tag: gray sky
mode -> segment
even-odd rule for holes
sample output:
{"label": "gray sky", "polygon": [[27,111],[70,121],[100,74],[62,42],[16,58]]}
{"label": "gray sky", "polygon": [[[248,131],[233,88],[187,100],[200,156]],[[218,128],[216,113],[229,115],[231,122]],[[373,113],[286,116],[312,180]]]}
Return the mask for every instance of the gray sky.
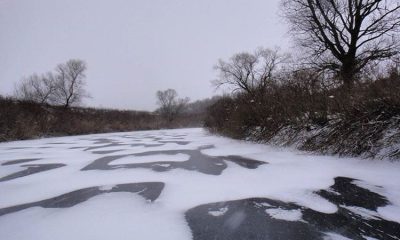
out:
{"label": "gray sky", "polygon": [[233,54],[242,51],[251,51],[260,46],[272,48],[277,45],[286,50],[288,44],[286,28],[278,14],[279,0],[98,0],[0,0],[0,94],[7,95],[12,94],[14,86],[22,77],[51,70],[58,64],[73,58],[84,59],[88,65],[86,88],[94,98],[85,100],[85,105],[127,109],[148,110],[155,110],[155,91],[170,88],[175,88],[181,97],[189,97],[193,100],[205,98],[216,94],[210,82],[216,75],[213,67],[219,58],[227,58]]}

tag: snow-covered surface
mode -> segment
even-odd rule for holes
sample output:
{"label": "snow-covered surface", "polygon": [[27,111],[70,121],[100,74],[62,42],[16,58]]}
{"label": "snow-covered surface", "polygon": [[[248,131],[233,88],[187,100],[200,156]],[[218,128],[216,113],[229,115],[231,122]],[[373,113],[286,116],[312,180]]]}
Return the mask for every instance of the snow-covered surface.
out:
{"label": "snow-covered surface", "polygon": [[346,209],[352,212],[361,216],[365,219],[377,219],[378,214],[376,214],[376,212],[363,208],[359,207],[351,206],[346,206],[342,205],[341,207]]}
{"label": "snow-covered surface", "polygon": [[[42,239],[191,239],[191,232],[184,215],[188,209],[204,204],[250,198],[265,198],[294,203],[324,213],[335,213],[339,207],[313,192],[328,188],[334,184],[334,178],[338,176],[356,179],[364,186],[379,186],[379,194],[387,198],[390,204],[375,211],[366,211],[349,207],[353,211],[357,211],[372,217],[378,217],[400,223],[400,164],[395,162],[366,160],[312,155],[300,152],[214,136],[201,129],[181,129],[176,130],[148,131],[90,135],[10,142],[0,144],[0,172],[0,178],[26,169],[26,165],[55,164],[65,164],[66,166],[0,182],[0,209],[47,199],[77,190],[96,186],[106,190],[118,184],[148,182],[163,182],[165,186],[157,200],[151,203],[137,194],[122,192],[101,194],[69,208],[48,208],[34,207],[13,213],[0,216],[0,239]],[[180,163],[188,159],[188,155],[182,153],[164,154],[158,152],[170,150],[199,150],[203,154],[215,157],[237,155],[267,163],[255,169],[249,169],[229,161],[225,161],[227,167],[220,175],[206,174],[195,169],[172,168],[167,171],[155,171],[150,168],[117,168],[110,170],[97,170],[81,171],[86,166],[100,158],[125,155],[109,163],[112,165],[154,162],[163,167],[169,167],[172,162]],[[271,217],[293,221],[301,219],[301,212],[271,209],[267,212]],[[11,160],[38,158],[41,159],[17,164],[3,165]],[[228,209],[222,209],[209,213],[216,216],[224,215]],[[145,156],[134,155],[150,151],[159,153]],[[339,239],[337,235],[331,234],[330,238]],[[374,188],[370,187],[371,191],[378,191]],[[87,149],[91,147],[100,147],[95,149]]]}
{"label": "snow-covered surface", "polygon": [[376,210],[379,214],[381,216],[385,219],[390,221],[399,222],[400,222],[400,206],[398,205],[386,205],[388,206],[380,207]]}
{"label": "snow-covered surface", "polygon": [[332,233],[328,233],[326,234],[327,236],[323,239],[326,240],[352,240],[350,239],[345,237],[338,234]]}
{"label": "snow-covered surface", "polygon": [[300,210],[288,210],[282,209],[276,208],[278,209],[266,209],[267,214],[269,214],[272,218],[281,220],[290,221],[298,221],[302,220],[302,214]]}
{"label": "snow-covered surface", "polygon": [[210,215],[216,217],[223,216],[228,210],[228,208],[226,207],[222,207],[224,208],[221,208],[217,210],[211,210],[207,213]]}

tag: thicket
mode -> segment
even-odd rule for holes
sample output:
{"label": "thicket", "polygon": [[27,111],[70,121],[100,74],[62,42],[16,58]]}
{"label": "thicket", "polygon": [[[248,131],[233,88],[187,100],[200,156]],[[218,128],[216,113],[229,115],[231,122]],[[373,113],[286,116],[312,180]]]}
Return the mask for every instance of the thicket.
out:
{"label": "thicket", "polygon": [[292,72],[281,78],[269,82],[266,88],[260,89],[252,93],[241,91],[235,94],[223,97],[208,109],[208,115],[204,124],[210,131],[236,138],[276,143],[282,145],[296,145],[299,149],[337,154],[375,156],[385,147],[391,148],[387,154],[391,158],[400,158],[400,73],[397,68],[391,67],[387,75],[374,80],[359,82],[353,89],[346,89],[339,85],[332,87],[326,87],[323,83],[327,81],[312,71],[302,71]]}
{"label": "thicket", "polygon": [[42,137],[98,133],[156,129],[201,126],[204,113],[185,113],[181,115],[172,123],[166,123],[164,119],[156,113],[140,111],[129,111],[106,109],[75,107],[65,108],[62,106],[54,106],[28,101],[18,100],[10,98],[5,98],[0,96],[0,141],[18,140]]}
{"label": "thicket", "polygon": [[16,100],[9,98],[4,98],[0,97],[0,141],[29,139],[37,137],[71,135],[107,132],[152,129],[159,127],[156,116],[146,112],[125,111],[87,108],[73,107],[66,109],[61,106],[52,106],[28,101]]}

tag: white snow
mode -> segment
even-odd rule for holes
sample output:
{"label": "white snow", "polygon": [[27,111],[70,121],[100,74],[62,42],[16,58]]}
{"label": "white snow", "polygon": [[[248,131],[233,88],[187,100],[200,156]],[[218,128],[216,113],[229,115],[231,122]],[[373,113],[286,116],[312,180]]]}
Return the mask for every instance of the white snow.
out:
{"label": "white snow", "polygon": [[288,210],[277,208],[271,208],[265,210],[268,215],[273,218],[276,219],[288,221],[298,221],[302,220],[302,212],[299,210]]}
{"label": "white snow", "polygon": [[[333,213],[337,211],[336,205],[313,193],[321,189],[328,189],[334,182],[334,178],[338,176],[353,178],[384,196],[390,201],[391,205],[377,209],[376,216],[400,222],[400,183],[399,179],[400,163],[384,161],[372,161],[350,158],[339,158],[313,155],[293,150],[228,139],[211,135],[201,129],[180,129],[178,130],[146,131],[126,133],[102,134],[10,142],[0,144],[0,178],[24,169],[26,163],[6,166],[1,164],[11,160],[31,158],[43,158],[30,164],[62,163],[67,166],[7,181],[0,182],[0,208],[43,200],[83,188],[98,186],[108,189],[117,184],[144,182],[164,182],[165,186],[159,198],[150,204],[137,194],[127,193],[110,193],[99,195],[75,206],[69,208],[53,209],[32,208],[0,217],[0,239],[99,239],[191,239],[191,233],[183,214],[189,209],[203,204],[257,197],[296,203],[320,212]],[[200,150],[204,154],[215,156],[237,155],[267,162],[256,169],[248,169],[226,160],[227,167],[220,176],[210,175],[195,171],[175,169],[165,172],[158,172],[142,168],[80,171],[81,169],[97,159],[107,156],[141,153],[149,151],[176,150],[193,150],[205,145],[214,145],[215,148]],[[179,141],[190,141],[186,146],[173,143],[150,147],[124,145],[117,147],[123,151],[105,154],[96,154],[92,152],[106,150],[102,148],[84,152],[85,147],[100,146],[105,144],[94,144],[96,138],[109,138],[121,144],[135,144],[137,139],[146,144],[157,144],[156,136],[163,141],[173,139],[175,135],[179,135]],[[130,156],[112,161],[111,165],[143,162],[185,161],[189,158],[184,154],[169,155],[160,154],[148,156]],[[245,212],[236,212],[228,223],[233,227],[238,226],[245,218]],[[280,214],[275,212],[274,216],[289,219],[299,219],[299,212],[285,212]],[[24,149],[10,149],[15,147],[29,147]],[[64,142],[67,144],[48,144]]]}
{"label": "white snow", "polygon": [[99,189],[99,190],[104,191],[108,191],[114,188],[116,185],[102,185],[104,186],[100,186]]}
{"label": "white snow", "polygon": [[352,240],[348,238],[340,235],[339,234],[331,233],[326,233],[326,237],[324,237],[324,240]]}
{"label": "white snow", "polygon": [[160,162],[181,162],[189,160],[190,156],[186,154],[179,153],[177,154],[170,155],[164,154],[158,154],[146,156],[129,156],[118,159],[111,162],[110,165],[126,164],[135,163],[139,163]]}
{"label": "white snow", "polygon": [[377,210],[377,211],[380,215],[383,218],[387,220],[396,222],[400,222],[400,207],[395,205],[386,205],[388,206],[380,207]]}
{"label": "white snow", "polygon": [[37,239],[44,240],[67,239],[160,239],[160,235],[164,239],[176,240],[177,239],[190,239],[191,237],[188,227],[183,216],[166,208],[161,204],[149,204],[143,199],[132,193],[111,193],[97,196],[72,208],[60,209],[45,209],[37,207],[22,211],[0,218],[0,227],[1,231],[0,235],[2,240],[11,239],[26,240]]}
{"label": "white snow", "polygon": [[270,204],[266,203],[255,203],[256,206],[261,207],[272,207]]}
{"label": "white snow", "polygon": [[380,240],[372,237],[366,236],[362,236],[367,240]]}
{"label": "white snow", "polygon": [[225,207],[221,208],[217,210],[212,210],[208,211],[208,214],[215,217],[223,216],[228,210],[228,207]]}
{"label": "white snow", "polygon": [[352,212],[361,216],[365,219],[378,219],[379,214],[378,213],[364,208],[353,206],[347,206],[341,205],[341,207],[346,209]]}

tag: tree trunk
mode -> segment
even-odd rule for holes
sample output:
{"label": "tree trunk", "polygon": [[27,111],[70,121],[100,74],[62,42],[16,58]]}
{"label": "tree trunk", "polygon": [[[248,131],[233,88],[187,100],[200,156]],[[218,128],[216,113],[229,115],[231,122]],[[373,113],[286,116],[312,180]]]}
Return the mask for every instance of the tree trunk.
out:
{"label": "tree trunk", "polygon": [[354,83],[356,79],[356,66],[354,58],[349,57],[351,58],[347,59],[345,59],[342,63],[342,64],[339,75],[340,78],[343,82],[343,87],[347,89],[351,89],[354,87]]}

